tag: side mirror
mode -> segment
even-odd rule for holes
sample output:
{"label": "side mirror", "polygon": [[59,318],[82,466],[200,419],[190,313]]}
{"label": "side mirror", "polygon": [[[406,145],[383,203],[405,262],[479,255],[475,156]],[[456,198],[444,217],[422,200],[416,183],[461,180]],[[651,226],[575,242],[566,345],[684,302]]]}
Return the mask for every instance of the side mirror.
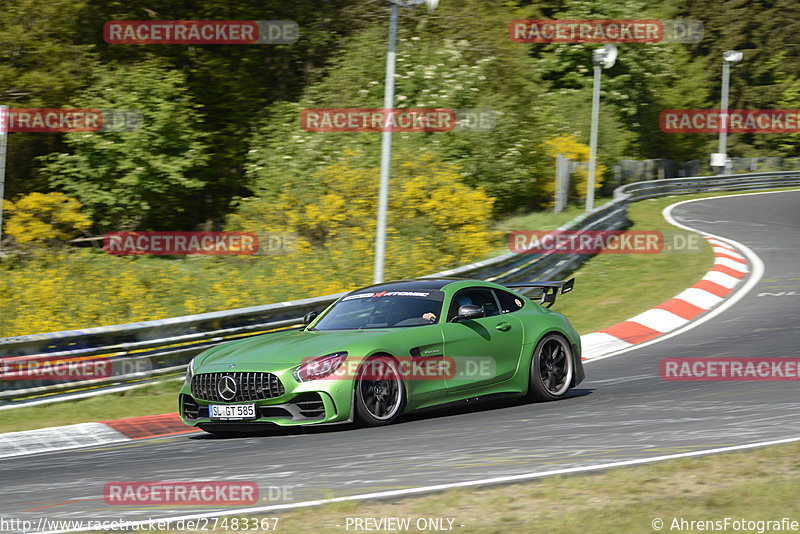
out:
{"label": "side mirror", "polygon": [[481,306],[471,305],[463,305],[458,308],[458,313],[455,319],[458,320],[474,319],[481,318],[485,316],[485,312]]}
{"label": "side mirror", "polygon": [[308,325],[315,320],[318,315],[318,312],[314,311],[309,311],[303,318],[303,323],[304,325]]}

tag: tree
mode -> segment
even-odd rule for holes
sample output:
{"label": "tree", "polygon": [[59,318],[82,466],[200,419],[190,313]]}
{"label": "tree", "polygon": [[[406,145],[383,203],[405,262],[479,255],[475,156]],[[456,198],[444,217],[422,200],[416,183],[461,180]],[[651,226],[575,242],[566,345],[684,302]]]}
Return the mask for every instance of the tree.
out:
{"label": "tree", "polygon": [[[165,66],[183,73],[188,92],[203,109],[204,120],[197,128],[208,135],[207,142],[214,155],[196,174],[205,184],[202,197],[193,199],[187,210],[195,216],[193,222],[218,221],[228,214],[232,197],[250,194],[243,171],[254,118],[275,101],[297,99],[306,86],[319,80],[344,40],[355,30],[370,25],[384,10],[382,5],[371,0],[221,0],[92,0],[77,24],[81,33],[79,40],[94,46],[103,64],[135,65],[152,57],[160,58]],[[275,45],[108,45],[103,42],[100,29],[107,20],[295,20],[300,28],[300,38],[295,44]]]}
{"label": "tree", "polygon": [[[558,133],[558,118],[552,106],[545,105],[547,88],[541,81],[527,48],[509,40],[506,28],[515,13],[514,5],[492,6],[481,0],[466,0],[456,6],[442,3],[433,17],[420,10],[403,10],[399,32],[396,83],[396,108],[486,109],[495,113],[496,123],[492,132],[463,129],[442,133],[398,133],[393,136],[393,149],[414,155],[428,151],[460,167],[464,183],[474,187],[482,186],[496,200],[493,214],[497,215],[518,209],[535,207],[546,201],[544,192],[549,176],[549,162],[541,151],[541,141]],[[299,113],[305,108],[381,108],[383,100],[386,32],[385,19],[382,24],[370,27],[356,33],[348,40],[322,80],[308,86],[299,101],[278,103],[270,107],[258,123],[251,138],[247,169],[250,187],[261,197],[274,197],[288,182],[305,181],[318,170],[332,163],[343,149],[351,149],[363,158],[362,165],[377,165],[381,147],[380,135],[373,133],[308,133],[299,128]]]}
{"label": "tree", "polygon": [[[704,108],[708,103],[709,77],[705,58],[691,56],[688,44],[618,44],[619,54],[615,65],[602,73],[599,159],[610,163],[625,158],[662,158],[689,159],[705,152],[706,140],[699,136],[667,134],[658,129],[659,113],[666,109]],[[554,103],[562,109],[567,133],[577,134],[580,142],[588,142],[591,86],[593,82],[592,71],[592,51],[602,45],[557,43],[545,45],[534,45],[532,51],[543,78],[551,84]],[[677,13],[672,3],[654,3],[643,0],[625,0],[617,3],[604,0],[582,0],[556,3],[546,11],[546,16],[558,19],[672,19]]]}
{"label": "tree", "polygon": [[[317,290],[336,291],[366,283],[371,279],[374,244],[379,168],[365,165],[360,154],[346,149],[335,161],[319,170],[305,182],[290,183],[275,197],[254,197],[243,200],[235,213],[229,217],[226,229],[267,233],[293,233],[297,240],[297,250],[276,264],[270,276],[288,287],[299,285]],[[471,188],[463,183],[457,166],[442,161],[432,154],[411,154],[397,153],[390,197],[387,237],[387,277],[422,275],[484,257],[491,249],[495,236],[491,228],[492,198],[481,188]]]}
{"label": "tree", "polygon": [[[92,47],[79,41],[76,24],[85,8],[85,2],[81,0],[4,0],[0,9],[0,104],[15,108],[56,108],[64,104],[78,90],[88,85],[95,63]],[[39,155],[62,149],[59,134],[35,133],[14,133],[9,137],[6,170],[5,196],[9,198],[47,188],[47,181],[40,178],[31,162]]]}
{"label": "tree", "polygon": [[161,61],[152,59],[135,66],[112,65],[99,73],[95,83],[72,102],[73,107],[121,110],[132,110],[141,114],[141,125],[129,124],[120,131],[80,132],[65,134],[65,142],[72,152],[51,154],[43,159],[46,163],[42,169],[52,186],[80,199],[97,224],[104,228],[129,229],[160,229],[178,227],[193,217],[188,211],[205,184],[197,175],[209,157],[206,147],[206,136],[198,129],[203,118],[186,89],[184,76],[179,72],[166,69]]}
{"label": "tree", "polygon": [[[573,161],[586,164],[590,160],[590,146],[579,143],[575,137],[571,135],[561,135],[548,140],[543,143],[549,156],[554,158],[560,154]],[[588,167],[585,165],[578,167],[576,171],[577,179],[570,182],[571,197],[586,198],[588,182]],[[608,169],[604,165],[598,164],[596,168],[595,181],[595,189],[598,190],[603,186],[604,176]],[[551,182],[550,186],[547,190],[551,195],[555,193],[555,182]]]}
{"label": "tree", "polygon": [[[780,107],[791,91],[792,81],[800,76],[800,4],[794,0],[731,2],[687,0],[677,0],[678,15],[703,21],[705,28],[705,38],[691,48],[693,62],[705,61],[709,67],[710,84],[713,90],[708,108],[718,108],[720,102],[722,53],[731,49],[743,51],[743,61],[731,65],[729,109],[771,109]],[[786,155],[785,136],[759,133],[755,134],[729,134],[727,153],[736,156],[753,156]],[[715,151],[716,135],[706,136],[709,147]]]}

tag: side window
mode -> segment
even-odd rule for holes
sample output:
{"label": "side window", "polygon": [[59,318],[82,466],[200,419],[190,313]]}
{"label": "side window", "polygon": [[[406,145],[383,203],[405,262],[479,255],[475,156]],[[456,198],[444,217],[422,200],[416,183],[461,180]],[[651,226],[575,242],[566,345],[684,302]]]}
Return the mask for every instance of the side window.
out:
{"label": "side window", "polygon": [[474,305],[483,307],[485,316],[495,316],[501,313],[494,295],[490,289],[482,288],[468,288],[459,291],[455,294],[452,301],[448,312],[447,321],[450,322],[457,315],[459,307],[463,305]]}
{"label": "side window", "polygon": [[494,291],[500,303],[500,307],[501,313],[509,313],[517,311],[523,307],[524,303],[521,297],[505,291],[495,289]]}

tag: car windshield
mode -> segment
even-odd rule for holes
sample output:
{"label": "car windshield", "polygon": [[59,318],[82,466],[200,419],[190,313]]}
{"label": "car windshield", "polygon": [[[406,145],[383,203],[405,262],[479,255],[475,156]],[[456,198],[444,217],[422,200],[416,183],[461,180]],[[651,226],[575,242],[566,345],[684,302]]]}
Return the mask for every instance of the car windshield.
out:
{"label": "car windshield", "polygon": [[355,293],[344,297],[314,325],[314,330],[341,330],[410,327],[428,325],[438,322],[443,302],[443,295],[442,291],[422,290],[420,291],[388,291]]}

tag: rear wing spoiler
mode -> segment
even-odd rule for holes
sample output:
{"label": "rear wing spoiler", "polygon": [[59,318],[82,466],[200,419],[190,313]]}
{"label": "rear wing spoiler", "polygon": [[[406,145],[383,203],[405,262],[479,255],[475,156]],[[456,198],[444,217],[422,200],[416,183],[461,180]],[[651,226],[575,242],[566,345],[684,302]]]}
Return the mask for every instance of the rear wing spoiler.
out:
{"label": "rear wing spoiler", "polygon": [[524,283],[520,283],[502,284],[510,289],[521,288],[537,288],[543,291],[540,303],[549,308],[555,303],[557,294],[563,294],[573,291],[575,279],[571,278],[567,281],[548,281]]}

